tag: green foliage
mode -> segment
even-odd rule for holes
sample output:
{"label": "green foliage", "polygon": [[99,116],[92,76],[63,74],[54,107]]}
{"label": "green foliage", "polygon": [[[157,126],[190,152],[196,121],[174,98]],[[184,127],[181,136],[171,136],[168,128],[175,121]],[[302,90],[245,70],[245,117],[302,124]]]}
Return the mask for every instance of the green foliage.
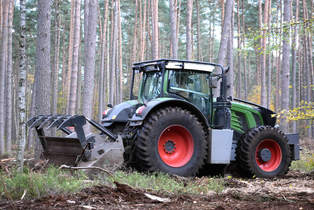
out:
{"label": "green foliage", "polygon": [[114,176],[113,179],[119,182],[138,188],[154,190],[161,191],[165,191],[173,193],[184,193],[201,194],[205,194],[210,191],[214,191],[218,193],[224,189],[224,182],[222,178],[186,178],[174,177],[167,174],[162,173],[144,174],[137,172],[128,173],[121,171],[117,171]]}
{"label": "green foliage", "polygon": [[50,167],[43,173],[32,172],[27,168],[25,168],[23,173],[20,173],[15,170],[10,174],[6,174],[0,171],[0,198],[15,199],[20,199],[25,192],[25,199],[39,198],[40,197],[51,194],[64,193],[71,193],[76,192],[83,188],[89,186],[84,181],[87,177],[81,172],[75,173],[71,175],[54,167]]}
{"label": "green foliage", "polygon": [[296,161],[293,161],[291,165],[291,169],[293,170],[297,170],[303,172],[313,172],[314,170],[314,153],[308,152],[306,151],[301,153],[301,157],[300,160]]}

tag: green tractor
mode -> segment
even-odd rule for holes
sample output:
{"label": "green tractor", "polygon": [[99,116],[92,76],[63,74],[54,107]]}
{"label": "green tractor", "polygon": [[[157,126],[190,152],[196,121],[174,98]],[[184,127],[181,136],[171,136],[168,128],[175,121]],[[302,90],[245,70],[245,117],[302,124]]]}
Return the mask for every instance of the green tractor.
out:
{"label": "green tractor", "polygon": [[[276,123],[275,113],[270,110],[255,104],[237,99],[227,98],[226,74],[228,70],[221,65],[212,63],[180,60],[162,59],[137,63],[133,64],[133,70],[130,93],[130,100],[124,102],[113,107],[109,104],[100,123],[79,115],[72,116],[64,115],[40,115],[29,120],[28,125],[36,129],[43,148],[43,157],[54,163],[62,163],[89,166],[93,165],[102,166],[113,162],[117,164],[126,163],[142,171],[159,171],[182,176],[194,176],[203,171],[214,170],[233,163],[239,168],[243,175],[269,178],[284,175],[288,170],[292,160],[299,160],[299,139],[298,134],[284,134]],[[50,137],[45,135],[45,128],[56,127],[65,133],[65,137]],[[84,128],[87,120],[99,133],[85,135]],[[215,81],[221,80],[220,96],[214,99],[213,92]],[[139,89],[136,95],[134,89]],[[222,72],[217,75],[213,72]],[[70,127],[75,128],[72,132]]]}

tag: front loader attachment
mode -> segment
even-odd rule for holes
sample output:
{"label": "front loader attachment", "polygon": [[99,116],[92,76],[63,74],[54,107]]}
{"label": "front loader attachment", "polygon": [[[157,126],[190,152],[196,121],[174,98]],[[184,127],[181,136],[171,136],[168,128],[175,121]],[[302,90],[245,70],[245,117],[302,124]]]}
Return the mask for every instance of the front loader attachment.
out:
{"label": "front loader attachment", "polygon": [[[27,122],[27,126],[36,129],[43,151],[42,156],[50,162],[56,165],[66,164],[72,166],[83,166],[87,167],[96,165],[102,167],[115,167],[121,165],[123,162],[123,157],[124,149],[122,139],[120,136],[116,135],[93,120],[88,119],[81,115],[39,115],[34,117]],[[84,126],[87,122],[89,123],[95,128],[100,131],[100,134],[91,133],[85,136]],[[62,136],[48,136],[46,135],[52,127],[60,130],[65,134]]]}

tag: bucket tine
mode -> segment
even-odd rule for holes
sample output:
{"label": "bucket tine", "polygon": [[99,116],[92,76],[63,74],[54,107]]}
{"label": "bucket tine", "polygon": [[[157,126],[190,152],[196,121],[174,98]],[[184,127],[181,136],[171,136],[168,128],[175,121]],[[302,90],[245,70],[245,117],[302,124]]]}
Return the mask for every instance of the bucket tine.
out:
{"label": "bucket tine", "polygon": [[58,127],[58,129],[65,128],[63,127],[68,127],[78,125],[84,125],[86,124],[86,120],[84,116],[77,115],[73,115],[75,116],[72,116],[62,122]]}
{"label": "bucket tine", "polygon": [[33,117],[29,120],[28,120],[26,124],[27,124],[28,128],[29,127],[40,117],[44,115],[39,115],[34,117]]}
{"label": "bucket tine", "polygon": [[42,115],[38,117],[31,125],[32,126],[28,126],[31,128],[33,127],[37,128],[46,118],[47,120],[47,115]]}
{"label": "bucket tine", "polygon": [[41,129],[56,117],[53,115],[50,116],[48,116],[48,118],[41,123],[38,128],[39,129]]}
{"label": "bucket tine", "polygon": [[58,127],[64,120],[65,119],[69,118],[71,116],[69,115],[58,115],[55,120],[51,122],[51,123],[48,127],[48,129],[54,127]]}

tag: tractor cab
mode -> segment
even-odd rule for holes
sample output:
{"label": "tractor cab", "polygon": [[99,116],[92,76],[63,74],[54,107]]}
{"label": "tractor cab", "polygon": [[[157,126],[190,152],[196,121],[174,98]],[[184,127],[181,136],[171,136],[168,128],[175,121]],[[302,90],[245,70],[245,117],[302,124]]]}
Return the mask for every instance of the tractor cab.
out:
{"label": "tractor cab", "polygon": [[[131,99],[136,98],[144,104],[153,99],[160,98],[174,98],[187,101],[197,107],[206,117],[209,122],[211,114],[210,116],[213,101],[212,92],[212,77],[216,76],[212,72],[217,68],[222,68],[221,66],[213,63],[176,60],[169,60],[161,59],[163,60],[140,62],[142,63],[135,63],[133,67],[133,75],[131,93]],[[136,97],[134,94],[137,90],[138,94]]]}

